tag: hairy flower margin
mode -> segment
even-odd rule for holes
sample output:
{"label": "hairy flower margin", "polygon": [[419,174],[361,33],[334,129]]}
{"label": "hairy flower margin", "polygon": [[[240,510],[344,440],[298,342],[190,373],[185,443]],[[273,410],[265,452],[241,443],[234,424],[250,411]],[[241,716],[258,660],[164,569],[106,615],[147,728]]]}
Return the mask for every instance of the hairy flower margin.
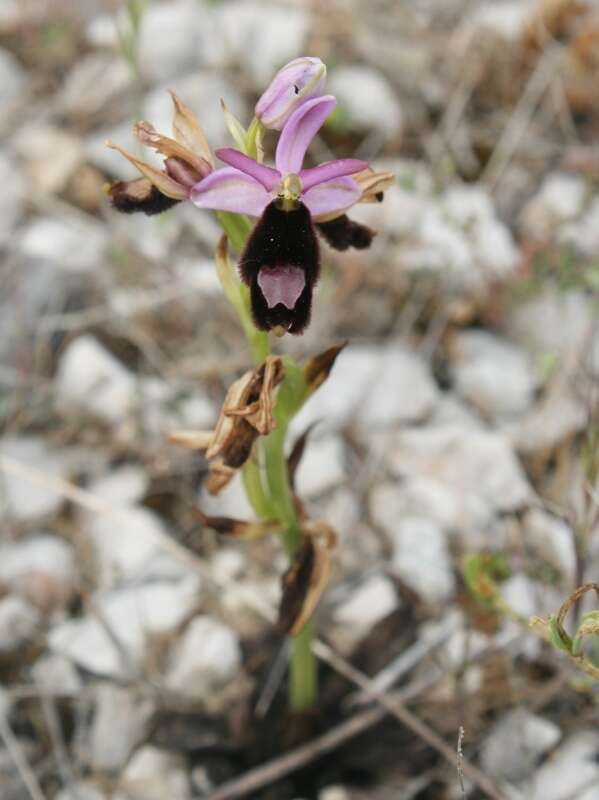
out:
{"label": "hairy flower margin", "polygon": [[[240,278],[249,287],[252,316],[257,329],[279,333],[302,333],[310,321],[313,290],[320,273],[320,251],[316,231],[335,249],[370,247],[374,232],[347,217],[346,212],[358,202],[380,202],[394,175],[374,172],[366,162],[355,159],[335,159],[307,169],[303,165],[308,147],[337,104],[333,95],[323,95],[327,69],[320,59],[302,56],[281,69],[256,104],[254,121],[246,131],[222,103],[227,124],[239,149],[217,148],[215,156],[227,166],[215,169],[212,154],[202,130],[190,109],[174,94],[173,138],[157,133],[151,124],[142,120],[133,127],[137,140],[164,156],[164,168],[159,170],[113,142],[106,143],[123,154],[142,174],[141,180],[114,183],[106,188],[113,206],[121,212],[159,213],[186,199],[200,208],[243,215],[258,219],[239,259]],[[280,130],[273,167],[263,163],[261,140],[265,128]]]}

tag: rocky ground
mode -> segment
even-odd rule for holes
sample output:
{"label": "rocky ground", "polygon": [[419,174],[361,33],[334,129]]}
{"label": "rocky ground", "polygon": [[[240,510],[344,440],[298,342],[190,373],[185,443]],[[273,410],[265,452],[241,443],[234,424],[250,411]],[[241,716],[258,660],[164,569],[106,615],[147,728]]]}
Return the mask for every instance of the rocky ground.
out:
{"label": "rocky ground", "polygon": [[[158,218],[120,216],[109,208],[101,188],[105,181],[133,177],[128,162],[102,144],[109,138],[133,149],[131,123],[144,117],[165,133],[170,127],[169,87],[196,111],[213,147],[229,142],[218,99],[248,122],[256,99],[278,66],[301,54],[319,55],[329,66],[329,85],[341,107],[312,149],[316,160],[342,155],[366,158],[399,176],[382,205],[362,206],[353,216],[379,231],[370,251],[326,252],[311,325],[306,335],[279,345],[301,359],[348,339],[330,377],[293,422],[294,438],[315,425],[298,475],[298,490],[312,516],[327,519],[340,535],[332,580],[318,612],[323,681],[322,712],[307,738],[315,747],[304,764],[256,785],[252,798],[335,800],[488,797],[535,800],[599,799],[598,685],[526,626],[529,616],[553,614],[576,586],[599,579],[599,96],[599,8],[590,0],[428,0],[418,3],[303,2],[164,0],[145,4],[136,30],[124,4],[107,0],[3,0],[0,6],[0,412],[3,430],[0,446],[0,778],[2,800],[185,800],[215,796],[217,787],[305,743],[305,733],[280,741],[286,650],[273,629],[285,557],[277,541],[230,543],[198,530],[193,506],[243,519],[251,513],[237,481],[215,500],[202,490],[207,463],[166,443],[169,430],[212,426],[227,387],[251,362],[242,334],[221,293],[211,258],[220,231],[211,215],[184,204]],[[327,753],[319,737],[351,723],[364,726]],[[484,603],[484,579],[496,578],[501,600]],[[464,728],[462,769],[456,768],[459,726]],[[383,714],[398,701],[412,716]]]}

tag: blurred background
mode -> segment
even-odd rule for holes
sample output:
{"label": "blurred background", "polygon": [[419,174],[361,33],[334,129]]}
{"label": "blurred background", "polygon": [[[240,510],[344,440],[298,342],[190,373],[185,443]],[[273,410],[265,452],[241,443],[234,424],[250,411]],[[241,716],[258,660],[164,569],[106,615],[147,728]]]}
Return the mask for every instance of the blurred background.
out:
{"label": "blurred background", "polygon": [[[170,134],[170,88],[196,112],[213,147],[230,145],[219,98],[247,125],[257,98],[280,66],[299,55],[319,56],[328,66],[328,87],[340,104],[309,152],[314,162],[351,155],[398,174],[383,203],[354,209],[350,215],[379,232],[370,251],[338,253],[323,247],[323,272],[307,334],[276,343],[300,360],[349,339],[326,385],[311,399],[292,426],[296,437],[314,422],[297,485],[311,517],[327,519],[340,535],[333,576],[318,613],[319,632],[340,660],[322,666],[322,705],[311,738],[371,713],[360,733],[324,755],[317,746],[303,768],[257,786],[250,797],[280,800],[523,798],[530,800],[597,800],[599,796],[599,684],[527,627],[528,617],[553,614],[578,585],[599,579],[599,4],[590,0],[472,0],[260,2],[201,0],[0,0],[0,588],[0,794],[3,800],[186,800],[210,796],[214,788],[298,744],[278,734],[284,709],[284,644],[272,626],[285,559],[278,542],[228,543],[198,530],[193,508],[244,519],[251,513],[236,481],[216,500],[202,493],[206,462],[165,442],[173,428],[211,428],[227,388],[251,363],[244,337],[219,287],[211,257],[220,231],[211,215],[184,203],[160,217],[120,216],[108,207],[102,184],[135,176],[128,162],[103,144],[108,138],[139,153],[130,128],[139,118]],[[376,709],[342,673],[347,663],[407,705],[426,733]],[[463,783],[453,759],[463,725]],[[597,635],[587,638],[586,658],[599,664]],[[194,559],[180,546],[193,530]],[[571,611],[566,627],[599,599]]]}

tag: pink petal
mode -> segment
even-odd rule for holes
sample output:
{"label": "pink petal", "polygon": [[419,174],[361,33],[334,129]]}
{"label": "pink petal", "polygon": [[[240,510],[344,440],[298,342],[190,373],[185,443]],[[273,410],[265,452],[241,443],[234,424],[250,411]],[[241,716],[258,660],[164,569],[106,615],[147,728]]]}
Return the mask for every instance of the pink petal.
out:
{"label": "pink petal", "polygon": [[233,148],[222,148],[216,151],[216,155],[220,160],[250,176],[261,183],[270,192],[275,185],[281,181],[281,176],[277,170],[257,162],[253,159]]}
{"label": "pink petal", "polygon": [[289,118],[280,135],[276,151],[276,168],[284,176],[290,174],[296,174],[300,171],[307,148],[314,137],[335,106],[337,101],[331,94],[309,100],[299,106]]}
{"label": "pink petal", "polygon": [[320,183],[342,176],[354,174],[364,170],[368,168],[368,163],[355,159],[338,159],[321,164],[316,167],[299,171],[299,176],[302,182],[303,191],[306,191]]}
{"label": "pink petal", "polygon": [[295,110],[299,106],[307,100],[322,94],[324,90],[326,75],[326,67],[319,58],[311,57],[300,57],[288,63],[277,74],[256,104],[255,111],[257,117],[265,127],[281,130],[287,120]]}
{"label": "pink petal", "polygon": [[284,266],[270,267],[262,266],[259,271],[257,281],[269,308],[273,308],[281,302],[288,310],[294,308],[306,284],[306,277],[303,269],[293,266]]}
{"label": "pink petal", "polygon": [[197,207],[246,214],[257,217],[261,215],[264,208],[272,198],[261,183],[242,172],[231,167],[226,167],[215,171],[194,185],[190,191],[190,198]]}
{"label": "pink petal", "polygon": [[319,216],[338,211],[342,212],[358,202],[361,196],[361,189],[353,178],[345,176],[336,178],[326,182],[320,183],[302,194],[302,200],[309,210],[312,216],[317,222]]}

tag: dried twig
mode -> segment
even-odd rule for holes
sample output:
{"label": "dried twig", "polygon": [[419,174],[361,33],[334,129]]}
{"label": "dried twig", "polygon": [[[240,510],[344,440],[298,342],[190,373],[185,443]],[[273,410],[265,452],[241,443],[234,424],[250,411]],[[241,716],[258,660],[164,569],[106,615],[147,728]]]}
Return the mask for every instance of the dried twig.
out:
{"label": "dried twig", "polygon": [[17,769],[23,783],[26,788],[31,800],[45,800],[45,798],[36,776],[29,763],[18,740],[15,736],[10,725],[6,714],[0,708],[0,738],[13,761]]}

